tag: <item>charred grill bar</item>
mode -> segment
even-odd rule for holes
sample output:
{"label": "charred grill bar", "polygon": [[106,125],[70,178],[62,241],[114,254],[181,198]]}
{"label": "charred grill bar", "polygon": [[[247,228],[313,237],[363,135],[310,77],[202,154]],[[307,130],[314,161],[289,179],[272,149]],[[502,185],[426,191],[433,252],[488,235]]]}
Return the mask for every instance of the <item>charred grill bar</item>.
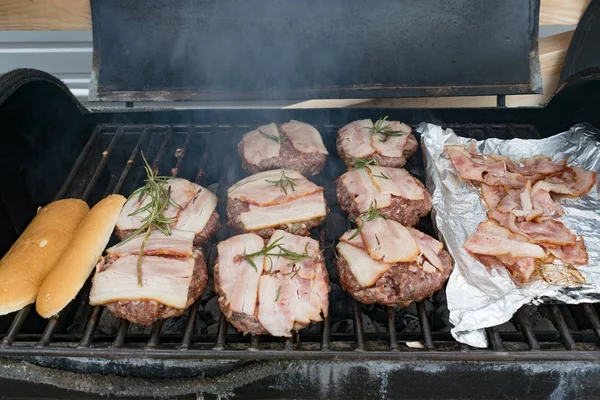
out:
{"label": "charred grill bar", "polygon": [[[540,307],[536,312],[547,316],[556,330],[537,329],[530,317],[533,306],[519,311],[512,320],[519,330],[509,331],[499,327],[488,328],[490,350],[477,350],[460,345],[452,339],[446,327],[432,326],[432,316],[444,305],[436,301],[432,308],[424,300],[416,304],[414,318],[418,318],[419,329],[411,332],[398,330],[396,311],[392,308],[363,306],[348,297],[342,306],[353,312],[352,328],[341,333],[332,331],[333,324],[345,323],[333,311],[317,328],[301,332],[292,340],[281,340],[266,336],[245,337],[229,333],[226,319],[221,315],[216,334],[196,333],[196,316],[203,300],[199,299],[190,308],[182,330],[177,333],[163,333],[163,320],[154,323],[148,335],[129,333],[130,324],[122,319],[114,335],[97,332],[104,308],[88,306],[89,281],[80,294],[60,316],[51,319],[45,324],[27,307],[13,315],[0,317],[1,326],[0,356],[48,356],[122,358],[142,357],[180,359],[277,359],[356,360],[372,359],[391,360],[599,360],[598,341],[600,324],[595,305],[560,307],[555,305]],[[222,220],[227,188],[244,176],[235,146],[242,134],[253,128],[249,125],[97,125],[55,197],[79,197],[93,204],[108,193],[129,194],[141,184],[143,175],[139,153],[142,149],[151,163],[163,174],[173,174],[209,186],[217,182],[217,193],[220,200],[219,209]],[[326,197],[331,214],[325,225],[312,234],[325,250],[328,271],[335,271],[335,257],[331,242],[335,232],[346,230],[347,220],[335,200],[334,181],[344,170],[343,161],[330,155],[325,171],[315,178],[318,184],[326,188]],[[473,137],[540,138],[532,124],[459,124],[450,126],[460,135]],[[206,246],[210,272],[216,259],[216,242],[233,235],[223,222],[223,227]],[[336,125],[317,125],[330,152],[334,154]],[[386,318],[376,332],[364,329],[363,315],[370,316],[378,313]],[[410,160],[406,168],[418,177],[423,178],[423,165],[418,155]],[[433,235],[431,223],[422,222],[419,228]],[[330,308],[337,307],[332,301]]]}

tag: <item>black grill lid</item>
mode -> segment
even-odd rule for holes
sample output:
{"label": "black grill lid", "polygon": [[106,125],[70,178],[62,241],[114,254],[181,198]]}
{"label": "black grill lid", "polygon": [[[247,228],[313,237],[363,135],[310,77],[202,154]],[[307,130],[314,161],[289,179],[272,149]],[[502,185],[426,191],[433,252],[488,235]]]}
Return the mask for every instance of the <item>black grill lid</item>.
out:
{"label": "black grill lid", "polygon": [[166,2],[159,0],[91,0],[94,46],[93,73],[90,94],[92,100],[138,101],[143,100],[229,100],[394,97],[538,93],[542,90],[537,43],[539,0],[507,0],[492,2],[476,0],[375,0],[293,0],[173,0]]}

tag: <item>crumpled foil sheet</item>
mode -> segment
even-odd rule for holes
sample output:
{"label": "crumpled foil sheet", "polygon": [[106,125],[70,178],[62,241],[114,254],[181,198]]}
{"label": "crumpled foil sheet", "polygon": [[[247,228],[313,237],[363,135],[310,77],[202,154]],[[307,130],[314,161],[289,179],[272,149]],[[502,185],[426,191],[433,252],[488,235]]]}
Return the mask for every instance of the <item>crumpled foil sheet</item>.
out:
{"label": "crumpled foil sheet", "polygon": [[[466,252],[462,245],[475,230],[479,223],[487,219],[487,208],[474,184],[459,179],[456,171],[444,152],[444,145],[469,143],[474,139],[459,137],[450,129],[444,130],[438,125],[423,123],[416,129],[421,135],[427,178],[427,186],[432,195],[432,217],[440,238],[455,261],[455,267],[449,279],[446,291],[453,337],[458,341],[476,347],[486,348],[488,344],[484,328],[501,324],[510,320],[514,313],[525,304],[535,305],[553,303],[574,304],[590,302],[600,302],[600,195],[598,182],[587,195],[574,199],[563,199],[559,201],[565,209],[565,215],[559,219],[574,233],[583,237],[589,256],[589,264],[578,268],[586,281],[583,285],[567,287],[547,284],[542,278],[520,286],[512,280],[507,270],[500,267],[489,270]],[[588,124],[577,124],[567,131],[548,138],[537,140],[527,140],[519,139],[503,140],[493,138],[476,142],[480,154],[496,153],[517,160],[539,154],[551,156],[555,160],[568,158],[568,163],[596,172],[600,178],[600,132]]]}

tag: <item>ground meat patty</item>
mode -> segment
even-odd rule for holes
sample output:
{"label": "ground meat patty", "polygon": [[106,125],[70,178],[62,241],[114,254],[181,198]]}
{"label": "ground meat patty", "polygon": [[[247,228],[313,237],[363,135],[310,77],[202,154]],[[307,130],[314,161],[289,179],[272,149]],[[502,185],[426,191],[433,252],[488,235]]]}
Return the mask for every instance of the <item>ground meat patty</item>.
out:
{"label": "ground meat patty", "polygon": [[292,145],[291,141],[286,137],[284,132],[280,131],[281,144],[279,156],[263,160],[258,165],[250,164],[244,157],[244,148],[242,140],[238,144],[238,152],[242,160],[242,165],[244,169],[251,174],[255,174],[264,171],[283,168],[294,170],[305,176],[311,176],[320,173],[324,168],[326,160],[326,155],[318,152],[306,153],[297,151]]}
{"label": "ground meat patty", "polygon": [[[413,226],[417,224],[420,218],[427,215],[430,211],[432,207],[431,201],[431,197],[429,193],[421,182],[415,179],[419,186],[423,189],[425,196],[423,200],[411,200],[396,196],[392,196],[391,205],[377,210],[387,218],[399,222],[406,226]],[[342,209],[357,218],[361,214],[346,187],[341,180],[338,180],[336,190],[337,199]]]}
{"label": "ground meat patty", "polygon": [[[364,159],[374,159],[378,165],[385,167],[391,167],[400,168],[405,165],[409,157],[415,153],[418,147],[418,143],[414,135],[411,132],[408,136],[406,143],[401,154],[396,157],[392,157],[384,156],[376,152]],[[343,159],[347,166],[351,166],[349,164],[353,157],[346,155],[342,146],[342,137],[338,135],[336,142],[336,147],[338,155]]]}
{"label": "ground meat patty", "polygon": [[453,268],[450,256],[445,250],[441,250],[438,255],[445,267],[444,271],[426,272],[415,262],[409,263],[396,263],[386,272],[371,287],[363,287],[358,283],[346,261],[343,257],[338,257],[337,262],[339,277],[342,288],[351,294],[355,299],[364,304],[371,304],[376,303],[388,306],[398,305],[404,308],[413,302],[422,300],[430,296],[443,287]]}
{"label": "ground meat patty", "polygon": [[[308,236],[310,233],[310,229],[319,226],[325,222],[327,216],[311,220],[258,230],[253,232],[264,238],[270,238],[276,229],[283,230],[290,233],[302,236]],[[238,199],[227,198],[227,224],[237,232],[235,233],[244,233],[248,232],[244,227],[242,223],[239,219],[240,214],[249,210],[249,204]]]}
{"label": "ground meat patty", "polygon": [[[147,326],[160,319],[165,319],[179,316],[200,297],[204,290],[208,281],[208,274],[204,254],[201,250],[195,250],[195,263],[191,282],[188,291],[188,300],[185,309],[179,309],[164,305],[153,300],[141,300],[117,301],[105,304],[105,307],[116,316],[137,324]],[[111,261],[107,258],[107,264]]]}
{"label": "ground meat patty", "polygon": [[[201,246],[209,240],[216,232],[220,227],[220,223],[219,216],[216,209],[211,215],[205,226],[201,232],[195,235],[193,244],[197,247]],[[115,233],[119,240],[123,240],[135,232],[137,230],[121,230],[117,227],[115,227]]]}

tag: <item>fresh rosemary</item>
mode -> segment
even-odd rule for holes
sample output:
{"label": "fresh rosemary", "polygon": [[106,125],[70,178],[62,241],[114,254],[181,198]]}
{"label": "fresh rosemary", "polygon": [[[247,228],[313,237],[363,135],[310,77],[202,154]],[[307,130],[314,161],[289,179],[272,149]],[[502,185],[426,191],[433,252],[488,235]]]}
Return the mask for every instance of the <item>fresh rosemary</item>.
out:
{"label": "fresh rosemary", "polygon": [[351,157],[347,162],[348,166],[353,169],[357,169],[364,168],[370,166],[377,166],[378,162],[374,159],[359,158],[355,157]]}
{"label": "fresh rosemary", "polygon": [[[384,215],[377,210],[377,205],[375,201],[369,206],[368,210],[361,214],[356,220],[357,222],[357,228],[355,232],[352,236],[347,239],[351,240],[357,236],[361,231],[365,223],[380,217],[386,219],[385,215]],[[360,226],[358,223],[360,219]]]}
{"label": "fresh rosemary", "polygon": [[279,139],[276,135],[272,135],[264,132],[259,129],[258,128],[258,132],[264,136],[265,137],[277,143],[279,143]]}
{"label": "fresh rosemary", "polygon": [[385,171],[383,171],[380,175],[374,174],[372,175],[375,177],[388,180],[392,180],[390,175]]}
{"label": "fresh rosemary", "polygon": [[384,136],[378,140],[381,142],[386,142],[389,136],[403,136],[407,133],[397,130],[391,129],[389,124],[386,124],[388,116],[384,116],[386,117],[380,119],[375,122],[373,127],[365,127],[368,129],[374,134],[380,134]]}
{"label": "fresh rosemary", "polygon": [[280,296],[281,291],[282,287],[281,285],[280,285],[277,290],[276,295],[274,302],[277,302]]}
{"label": "fresh rosemary", "polygon": [[295,191],[295,186],[297,186],[298,185],[294,182],[298,179],[292,178],[286,175],[284,170],[283,172],[282,170],[281,176],[279,180],[270,180],[266,179],[265,181],[272,184],[279,186],[286,196],[288,194],[287,190],[288,186],[292,191]]}
{"label": "fresh rosemary", "polygon": [[[311,257],[308,251],[308,242],[303,253],[296,253],[284,248],[280,242],[282,238],[279,238],[272,243],[261,250],[250,254],[242,254],[241,257],[245,260],[258,272],[258,268],[253,259],[254,257],[263,256],[267,257],[271,263],[271,270],[273,265],[272,257],[281,257],[291,261],[295,264]],[[291,272],[294,273],[291,278],[292,278],[296,275],[300,268]]]}
{"label": "fresh rosemary", "polygon": [[148,213],[142,220],[142,226],[116,246],[123,245],[141,234],[144,234],[137,262],[137,275],[138,285],[142,287],[142,273],[141,269],[144,249],[152,228],[156,228],[162,233],[167,236],[171,234],[170,224],[176,222],[176,218],[168,218],[164,216],[164,212],[170,204],[180,209],[183,208],[171,199],[171,187],[165,187],[167,180],[172,178],[162,176],[158,176],[156,171],[151,168],[142,151],[141,156],[143,160],[146,173],[146,184],[132,193],[130,197],[139,196],[138,201],[142,201],[146,196],[150,200],[148,204],[129,214],[129,217],[143,213]]}

